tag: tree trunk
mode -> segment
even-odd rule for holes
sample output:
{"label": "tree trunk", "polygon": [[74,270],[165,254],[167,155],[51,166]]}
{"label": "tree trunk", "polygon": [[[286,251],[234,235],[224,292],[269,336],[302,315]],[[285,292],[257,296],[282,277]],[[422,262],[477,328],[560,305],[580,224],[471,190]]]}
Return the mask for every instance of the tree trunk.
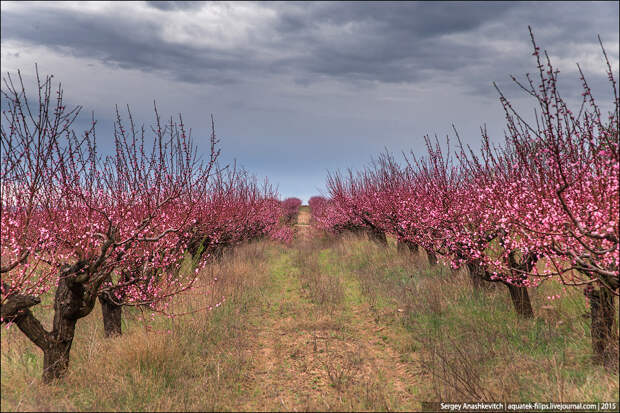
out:
{"label": "tree trunk", "polygon": [[615,316],[614,297],[605,287],[600,289],[587,291],[587,295],[590,301],[591,311],[591,333],[593,356],[594,363],[613,367],[617,362],[617,343],[613,329]]}
{"label": "tree trunk", "polygon": [[54,314],[53,329],[51,333],[46,331],[40,322],[32,313],[29,307],[41,301],[36,297],[24,296],[18,294],[8,298],[7,302],[2,307],[3,322],[14,322],[27,337],[44,352],[43,381],[47,383],[63,376],[67,369],[69,361],[69,354],[75,330],[76,317],[68,317],[74,314],[75,300],[75,292],[70,289],[66,280],[61,278],[59,281],[54,302]]}
{"label": "tree trunk", "polygon": [[376,242],[381,245],[386,246],[387,246],[387,238],[385,232],[380,230],[381,229],[374,228],[370,228],[366,231],[368,235],[371,240]]}
{"label": "tree trunk", "polygon": [[522,318],[533,318],[534,316],[533,310],[531,304],[528,292],[526,287],[519,286],[515,286],[511,284],[506,284],[509,290],[515,310],[518,316]]}
{"label": "tree trunk", "polygon": [[68,323],[66,323],[64,333],[59,335],[59,338],[52,340],[44,351],[43,380],[46,384],[53,380],[61,378],[65,375],[67,368],[68,370],[70,351],[73,338],[76,320],[73,320],[72,326]]}
{"label": "tree trunk", "polygon": [[401,240],[398,240],[397,243],[397,251],[400,253],[404,253],[404,252],[409,250],[405,242]]}
{"label": "tree trunk", "polygon": [[53,329],[49,336],[47,344],[44,349],[43,381],[47,383],[55,379],[62,378],[65,374],[69,364],[69,358],[77,320],[84,317],[90,313],[94,306],[96,295],[86,290],[83,283],[74,281],[66,276],[59,279],[54,302],[54,312]]}
{"label": "tree trunk", "polygon": [[418,252],[418,245],[415,244],[411,242],[402,240],[397,241],[397,248],[399,252],[409,251],[413,254],[417,254]]}
{"label": "tree trunk", "polygon": [[101,304],[104,328],[104,334],[106,338],[118,336],[122,335],[122,306],[118,305],[111,300],[104,294],[99,294],[99,303]]}
{"label": "tree trunk", "polygon": [[70,349],[74,335],[76,319],[69,319],[59,318],[57,312],[55,312],[54,325],[54,330],[51,334],[45,330],[38,319],[37,320],[29,309],[23,309],[17,315],[11,319],[25,335],[43,351],[44,357],[43,373],[42,378],[45,383],[48,383],[55,379],[61,378],[65,373],[68,367]]}
{"label": "tree trunk", "polygon": [[474,262],[472,263],[468,263],[467,266],[474,291],[477,292],[484,290],[492,290],[493,284],[489,282],[484,279],[484,269],[478,263]]}
{"label": "tree trunk", "polygon": [[427,249],[424,251],[426,251],[428,259],[429,264],[432,266],[437,265],[437,258],[435,253]]}
{"label": "tree trunk", "polygon": [[196,236],[192,237],[188,243],[187,248],[193,259],[199,258],[198,257],[198,253],[202,253],[203,245],[203,238],[200,237],[196,235]]}

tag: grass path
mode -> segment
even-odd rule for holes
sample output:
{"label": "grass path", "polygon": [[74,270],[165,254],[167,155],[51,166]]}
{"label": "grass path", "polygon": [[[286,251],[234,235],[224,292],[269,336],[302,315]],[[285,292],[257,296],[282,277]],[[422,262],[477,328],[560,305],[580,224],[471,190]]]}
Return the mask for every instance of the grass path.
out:
{"label": "grass path", "polygon": [[301,206],[297,218],[296,226],[305,226],[310,225],[310,220],[311,216],[310,212],[309,207],[305,206]]}
{"label": "grass path", "polygon": [[[391,325],[381,322],[364,298],[358,280],[351,276],[346,277],[326,260],[325,251],[303,250],[308,240],[303,232],[297,245],[272,258],[268,283],[264,290],[264,305],[254,324],[261,324],[253,342],[252,383],[248,392],[229,407],[236,410],[408,410],[419,409],[419,403],[415,400],[416,378],[409,362],[402,363],[400,353],[390,345],[388,336],[396,333]],[[300,222],[306,218],[300,213]]]}
{"label": "grass path", "polygon": [[308,206],[302,206],[299,211],[296,222],[295,227],[297,239],[301,241],[309,241],[313,236],[314,231],[310,224],[311,214]]}

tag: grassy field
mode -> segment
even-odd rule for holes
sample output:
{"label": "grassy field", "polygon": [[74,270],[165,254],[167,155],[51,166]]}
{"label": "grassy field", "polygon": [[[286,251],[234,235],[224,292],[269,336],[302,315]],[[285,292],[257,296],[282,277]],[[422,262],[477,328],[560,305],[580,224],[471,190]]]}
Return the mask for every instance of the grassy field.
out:
{"label": "grassy field", "polygon": [[[179,411],[198,410],[419,410],[422,401],[618,401],[618,371],[605,371],[590,362],[589,322],[582,293],[549,283],[530,291],[536,317],[529,321],[516,320],[507,290],[499,285],[481,293],[473,293],[467,274],[440,267],[428,268],[425,257],[397,251],[393,241],[386,249],[360,237],[346,236],[335,239],[310,235],[308,226],[290,248],[265,241],[244,245],[204,270],[200,288],[175,299],[174,311],[188,314],[172,319],[134,309],[124,311],[123,336],[104,340],[100,308],[78,323],[68,375],[64,381],[46,385],[41,383],[42,353],[14,327],[2,330],[1,410],[163,410]],[[49,309],[45,302],[35,311],[49,322]],[[222,305],[206,311],[223,297],[227,297]],[[547,299],[559,293],[560,299]]]}

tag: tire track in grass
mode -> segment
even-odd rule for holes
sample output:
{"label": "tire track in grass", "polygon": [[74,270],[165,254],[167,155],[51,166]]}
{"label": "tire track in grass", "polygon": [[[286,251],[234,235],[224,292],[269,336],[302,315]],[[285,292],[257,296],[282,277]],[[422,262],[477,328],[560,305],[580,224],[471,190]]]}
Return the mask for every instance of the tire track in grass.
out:
{"label": "tire track in grass", "polygon": [[314,235],[312,226],[310,224],[311,215],[308,206],[302,206],[299,210],[296,221],[295,226],[295,234],[297,239],[306,242],[310,241]]}
{"label": "tire track in grass", "polygon": [[391,322],[397,320],[400,315],[396,306],[380,313],[370,305],[363,293],[359,279],[352,272],[347,270],[344,260],[336,254],[332,254],[324,259],[323,266],[338,268],[340,277],[344,281],[345,291],[345,311],[349,311],[351,327],[355,332],[355,337],[361,352],[368,359],[367,373],[383,380],[386,386],[386,394],[392,404],[384,406],[389,410],[420,410],[421,406],[416,399],[417,386],[420,382],[420,377],[409,357],[397,349],[393,344],[395,337],[402,336],[405,332],[399,327],[399,323]]}
{"label": "tire track in grass", "polygon": [[[419,410],[419,404],[414,399],[416,377],[399,360],[400,355],[384,338],[384,331],[393,328],[388,325],[379,325],[364,298],[358,281],[351,274],[347,274],[328,262],[318,248],[304,252],[302,248],[313,248],[304,242],[283,251],[271,261],[270,284],[265,290],[266,303],[256,324],[259,328],[253,347],[252,389],[232,408],[246,410]],[[325,284],[341,292],[341,296],[335,294],[329,306],[316,297]]]}

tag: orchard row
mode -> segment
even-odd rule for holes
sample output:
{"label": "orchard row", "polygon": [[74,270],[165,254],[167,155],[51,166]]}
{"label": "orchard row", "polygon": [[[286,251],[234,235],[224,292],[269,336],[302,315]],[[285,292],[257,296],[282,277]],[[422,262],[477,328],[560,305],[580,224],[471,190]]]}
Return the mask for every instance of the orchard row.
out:
{"label": "orchard row", "polygon": [[[62,377],[66,371],[77,321],[91,313],[98,298],[102,306],[106,335],[121,334],[122,306],[146,306],[155,311],[166,312],[171,297],[194,286],[200,270],[208,261],[221,255],[223,249],[250,240],[266,237],[289,242],[294,234],[290,224],[301,203],[297,198],[280,202],[268,181],[261,185],[248,173],[233,166],[221,167],[213,123],[208,157],[202,158],[180,115],[177,121],[162,122],[156,107],[151,139],[146,138],[146,130],[135,123],[128,107],[125,120],[117,106],[113,135],[114,151],[112,156],[101,156],[98,151],[94,118],[87,131],[77,134],[73,125],[81,107],[69,110],[65,107],[61,86],[53,97],[51,77],[41,80],[37,72],[38,103],[31,105],[20,74],[18,84],[9,76],[4,79],[2,133],[1,198],[1,322],[16,326],[44,352],[44,381]],[[54,294],[52,331],[47,331],[31,310],[47,294]],[[192,271],[180,271],[182,263],[191,257]]]}
{"label": "orchard row", "polygon": [[531,36],[538,69],[537,77],[527,76],[527,82],[514,81],[535,100],[537,115],[535,121],[528,123],[498,88],[500,98],[506,117],[505,141],[501,147],[494,146],[483,128],[481,151],[476,152],[463,145],[455,128],[457,145],[450,151],[450,142],[443,146],[435,139],[425,138],[427,155],[420,158],[411,153],[401,165],[389,154],[384,154],[362,171],[330,174],[327,183],[330,198],[313,197],[310,202],[314,226],[333,232],[346,230],[365,231],[383,243],[386,232],[396,238],[400,245],[413,250],[424,248],[432,264],[438,257],[453,268],[468,267],[475,287],[479,288],[486,282],[499,282],[508,286],[517,314],[523,317],[533,317],[527,288],[539,285],[541,281],[553,278],[569,286],[583,288],[591,305],[593,347],[595,358],[602,361],[609,358],[609,347],[615,345],[614,297],[619,295],[619,143],[618,136],[619,104],[616,82],[606,53],[603,48],[613,100],[610,114],[602,115],[583,74],[579,68],[583,99],[579,113],[572,112],[558,90],[558,71],[554,69],[546,52],[542,54]]}

